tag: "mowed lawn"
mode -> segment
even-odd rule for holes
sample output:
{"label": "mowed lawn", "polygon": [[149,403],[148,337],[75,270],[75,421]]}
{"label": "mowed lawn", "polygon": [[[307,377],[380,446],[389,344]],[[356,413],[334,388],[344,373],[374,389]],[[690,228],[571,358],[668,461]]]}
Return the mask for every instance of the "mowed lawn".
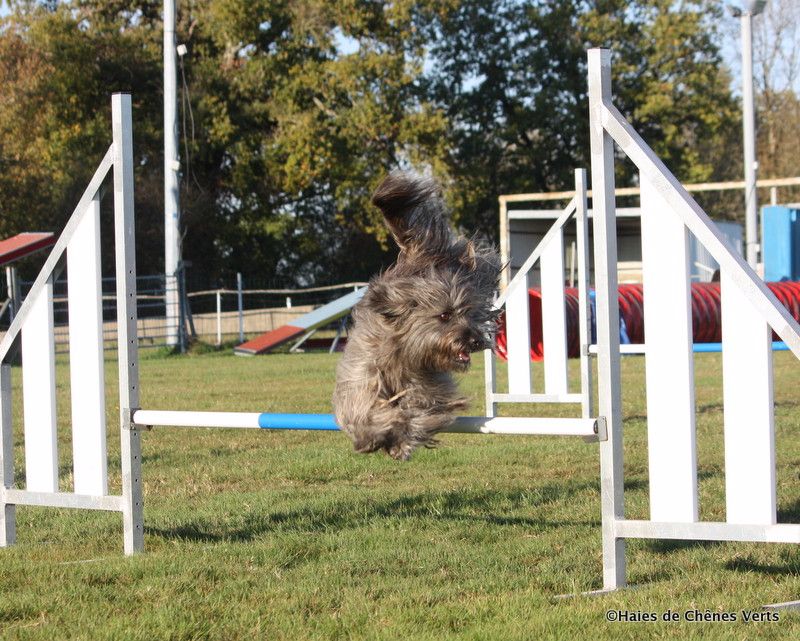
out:
{"label": "mowed lawn", "polygon": [[[120,515],[18,507],[18,544],[0,552],[0,636],[4,639],[629,639],[705,639],[800,638],[800,614],[781,612],[779,622],[744,623],[742,614],[766,604],[800,598],[800,549],[795,545],[631,541],[628,545],[628,578],[634,588],[607,595],[558,600],[557,595],[601,588],[599,465],[597,445],[577,440],[537,437],[443,435],[440,449],[419,451],[409,463],[398,463],[382,455],[356,455],[343,434],[267,431],[158,428],[142,436],[146,553],[133,557],[122,556]],[[140,365],[143,408],[295,412],[329,412],[337,355],[321,354],[275,355],[252,358],[235,357],[229,351],[176,357],[144,351]],[[714,354],[696,357],[698,453],[702,518],[724,521],[721,358]],[[779,521],[800,522],[800,366],[791,354],[775,354]],[[623,362],[627,517],[648,518],[646,415],[642,358],[630,357]],[[107,362],[109,460],[112,491],[119,492],[119,445],[115,362]],[[607,612],[638,613],[734,613],[737,622],[607,622]],[[24,487],[19,369],[14,371],[17,484]],[[482,414],[483,365],[479,357],[461,385],[474,399],[472,414]],[[71,490],[71,445],[69,429],[62,427],[59,439],[63,491]],[[58,364],[60,425],[69,425],[68,365]],[[572,407],[505,407],[502,414],[577,415]]]}

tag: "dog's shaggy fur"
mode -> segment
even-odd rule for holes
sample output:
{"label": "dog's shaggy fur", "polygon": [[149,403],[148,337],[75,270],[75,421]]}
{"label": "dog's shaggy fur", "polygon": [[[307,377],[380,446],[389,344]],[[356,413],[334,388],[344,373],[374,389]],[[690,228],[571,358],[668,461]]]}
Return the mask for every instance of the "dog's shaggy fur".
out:
{"label": "dog's shaggy fur", "polygon": [[500,261],[495,249],[480,241],[456,236],[449,228],[444,204],[436,181],[414,173],[394,172],[385,179],[373,195],[372,202],[379,207],[400,250],[396,263],[372,280],[362,300],[353,309],[354,324],[338,368],[333,404],[338,425],[350,436],[358,453],[384,450],[395,459],[407,460],[417,446],[435,446],[435,434],[450,424],[468,403],[459,393],[451,373],[466,370],[470,364],[470,353],[492,346],[497,319],[492,304],[500,272]]}

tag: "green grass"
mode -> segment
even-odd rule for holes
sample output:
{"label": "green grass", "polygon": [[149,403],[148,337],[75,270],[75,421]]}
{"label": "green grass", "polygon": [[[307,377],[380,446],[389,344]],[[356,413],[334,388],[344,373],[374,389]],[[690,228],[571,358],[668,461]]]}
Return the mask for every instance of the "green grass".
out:
{"label": "green grass", "polygon": [[[163,428],[143,434],[146,554],[130,558],[122,556],[120,515],[18,507],[18,545],[0,552],[0,637],[7,639],[594,639],[703,639],[800,638],[800,614],[785,613],[774,623],[608,623],[607,610],[662,612],[694,610],[734,613],[800,597],[800,550],[792,545],[630,541],[628,545],[628,579],[636,588],[603,596],[558,600],[553,597],[601,587],[598,446],[556,438],[443,435],[440,449],[421,451],[405,465],[377,455],[355,455],[342,434]],[[213,352],[177,357],[147,351],[140,362],[143,408],[300,412],[328,412],[337,355],[307,354],[241,358]],[[701,510],[704,519],[724,519],[720,356],[697,355],[698,448]],[[800,522],[800,412],[797,405],[800,370],[791,354],[778,353],[775,362],[779,510],[781,521]],[[623,362],[627,517],[647,519],[646,432],[642,358],[627,358]],[[114,362],[107,366],[111,490],[119,492],[119,447]],[[475,399],[473,414],[482,412],[482,364],[479,359],[461,385]],[[69,429],[59,430],[62,490],[71,489]],[[58,364],[60,425],[69,423],[68,364]],[[572,408],[514,406],[502,412],[576,415]],[[17,484],[23,487],[21,429],[16,429]],[[20,426],[19,372],[15,370],[15,425]]]}

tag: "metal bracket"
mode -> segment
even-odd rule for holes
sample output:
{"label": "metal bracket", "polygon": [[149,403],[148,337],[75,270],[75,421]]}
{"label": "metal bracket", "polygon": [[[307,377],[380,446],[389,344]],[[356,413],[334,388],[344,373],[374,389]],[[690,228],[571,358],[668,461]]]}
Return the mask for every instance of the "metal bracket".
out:
{"label": "metal bracket", "polygon": [[152,425],[140,425],[134,422],[134,413],[142,408],[126,408],[122,414],[122,429],[130,431],[141,431],[139,430],[152,431]]}
{"label": "metal bracket", "polygon": [[594,428],[597,435],[597,440],[602,442],[608,440],[607,425],[606,418],[601,416],[597,417]]}

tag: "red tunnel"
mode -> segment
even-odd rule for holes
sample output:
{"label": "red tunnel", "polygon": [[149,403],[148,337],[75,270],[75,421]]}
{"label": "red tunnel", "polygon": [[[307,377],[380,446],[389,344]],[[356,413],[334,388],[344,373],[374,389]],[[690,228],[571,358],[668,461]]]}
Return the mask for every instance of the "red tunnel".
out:
{"label": "red tunnel", "polygon": [[[695,343],[716,343],[722,341],[720,283],[691,283],[693,336]],[[644,343],[643,288],[642,284],[624,284],[619,286],[619,308],[630,343]],[[542,307],[541,294],[538,289],[529,289],[529,311],[532,360],[540,362],[543,358]],[[570,357],[577,357],[579,353],[578,314],[578,290],[574,288],[565,288],[568,353]],[[796,320],[800,321],[800,282],[781,281],[766,284]],[[506,359],[507,347],[505,328],[505,318],[503,314],[500,320],[496,351],[502,358]]]}

